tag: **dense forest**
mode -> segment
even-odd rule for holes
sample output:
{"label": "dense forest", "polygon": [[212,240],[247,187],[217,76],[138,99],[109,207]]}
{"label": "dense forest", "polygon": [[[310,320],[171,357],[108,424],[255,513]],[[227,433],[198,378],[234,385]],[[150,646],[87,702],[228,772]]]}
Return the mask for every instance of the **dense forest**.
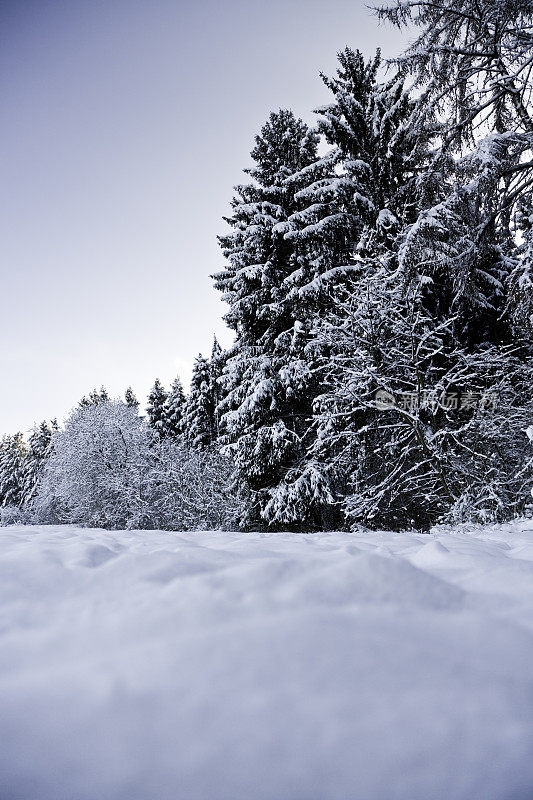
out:
{"label": "dense forest", "polygon": [[310,128],[289,109],[272,112],[256,137],[244,184],[235,187],[226,233],[219,238],[226,265],[212,279],[227,305],[226,323],[234,333],[233,345],[224,352],[215,340],[209,359],[198,355],[188,395],[177,378],[168,390],[156,379],[144,412],[130,387],[123,400],[111,399],[103,387],[82,399],[63,426],[45,421],[29,435],[4,436],[0,444],[0,500],[3,521],[71,522],[105,527],[156,528],[234,527],[297,530],[367,527],[425,530],[437,522],[506,520],[527,513],[531,498],[533,451],[526,432],[533,422],[533,82],[533,11],[530,0],[398,0],[375,11],[383,22],[410,29],[412,43],[400,57],[386,58],[378,51],[370,60],[349,47],[339,53],[336,74],[320,76],[330,92],[330,103],[316,110],[316,125]]}

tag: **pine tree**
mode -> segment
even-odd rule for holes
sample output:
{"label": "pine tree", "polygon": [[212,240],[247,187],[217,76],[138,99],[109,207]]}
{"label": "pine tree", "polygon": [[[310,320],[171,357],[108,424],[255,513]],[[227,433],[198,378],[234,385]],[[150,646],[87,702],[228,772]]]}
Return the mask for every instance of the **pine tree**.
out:
{"label": "pine tree", "polygon": [[294,187],[308,181],[294,196],[301,207],[289,218],[286,238],[294,245],[299,269],[290,276],[287,302],[297,323],[292,337],[278,337],[274,351],[284,363],[283,374],[290,377],[291,389],[305,377],[305,401],[296,389],[297,411],[305,421],[301,456],[271,491],[263,516],[280,523],[292,522],[302,517],[302,511],[318,499],[323,509],[318,525],[339,525],[340,521],[334,495],[342,492],[344,484],[336,454],[324,446],[319,399],[328,380],[329,345],[315,334],[343,296],[386,262],[394,270],[395,264],[391,254],[402,226],[416,218],[420,196],[434,192],[429,181],[418,183],[418,170],[429,159],[426,130],[433,124],[429,114],[421,131],[413,132],[408,125],[414,104],[405,88],[403,78],[398,74],[384,84],[377,83],[380,55],[366,63],[361,53],[347,49],[339,54],[340,66],[334,79],[321,76],[333,95],[333,103],[318,110],[321,117],[318,128],[332,148],[325,156],[286,181]]}
{"label": "pine tree", "polygon": [[[220,239],[228,264],[225,271],[216,276],[216,284],[231,308],[225,319],[237,334],[235,343],[228,353],[224,374],[224,397],[219,406],[224,441],[229,444],[235,455],[239,484],[252,494],[248,524],[266,520],[271,523],[303,525],[317,515],[328,494],[321,480],[303,478],[295,488],[291,470],[305,457],[305,440],[313,393],[309,386],[313,380],[302,351],[306,343],[303,303],[295,316],[294,285],[300,270],[294,244],[287,236],[290,218],[298,209],[297,192],[310,178],[305,172],[317,159],[317,136],[290,112],[281,111],[271,116],[258,137],[252,155],[256,165],[249,171],[253,183],[238,188],[239,195],[233,202],[233,215],[227,220],[234,232]],[[287,477],[291,485],[286,517],[281,513],[285,503],[274,500],[275,493]],[[296,173],[303,174],[299,182],[289,180]]]}
{"label": "pine tree", "polygon": [[[367,63],[360,52],[347,48],[338,54],[340,65],[334,78],[321,77],[333,95],[333,103],[316,110],[320,116],[318,128],[332,149],[307,170],[315,179],[297,193],[297,199],[304,204],[291,218],[287,237],[296,242],[300,271],[299,295],[323,294],[321,306],[328,305],[327,291],[336,283],[359,279],[362,260],[375,253],[377,241],[390,247],[400,226],[416,219],[422,195],[433,196],[435,191],[428,180],[420,182],[420,174],[429,157],[428,138],[436,125],[428,113],[415,131],[410,125],[416,104],[410,97],[400,73],[382,85],[376,81],[381,59],[379,52]],[[303,172],[289,179],[294,182],[301,181]]]}
{"label": "pine tree", "polygon": [[129,386],[125,392],[125,401],[127,406],[135,410],[137,410],[140,404],[131,386]]}
{"label": "pine tree", "polygon": [[166,419],[167,421],[166,405],[168,393],[157,378],[148,396],[148,404],[146,410],[147,412],[149,425],[161,436],[166,435]]}
{"label": "pine tree", "polygon": [[184,412],[184,427],[188,443],[193,447],[198,448],[206,447],[214,441],[216,435],[215,418],[215,399],[213,393],[213,387],[211,371],[209,362],[200,354],[195,360],[189,393]]}
{"label": "pine tree", "polygon": [[226,354],[222,349],[216,337],[214,338],[210,362],[210,382],[212,399],[213,415],[213,440],[216,441],[220,435],[220,419],[219,406],[223,397],[222,382],[223,384],[223,374],[226,361]]}
{"label": "pine tree", "polygon": [[342,275],[351,268],[350,260],[354,254],[365,223],[376,212],[372,196],[372,175],[370,165],[371,130],[367,114],[369,101],[376,85],[376,76],[380,61],[379,54],[366,64],[361,52],[347,49],[339,54],[340,65],[336,78],[330,79],[322,75],[323,80],[333,94],[335,102],[317,110],[322,117],[317,128],[333,149],[309,167],[290,179],[291,185],[296,185],[304,179],[306,183],[295,194],[300,206],[291,217],[287,238],[297,243],[300,271],[297,277],[299,294],[317,294],[322,276]]}
{"label": "pine tree", "polygon": [[21,505],[27,505],[32,499],[36,491],[38,482],[42,475],[46,464],[51,453],[53,435],[59,430],[58,425],[56,420],[52,420],[51,424],[45,421],[41,422],[39,426],[34,427],[29,437],[26,454],[24,459],[22,485],[21,488]]}
{"label": "pine tree", "polygon": [[9,506],[20,507],[22,500],[22,496],[24,473],[24,465],[26,453],[26,447],[21,433],[17,433],[11,436],[4,436],[0,442],[0,506],[5,507]]}
{"label": "pine tree", "polygon": [[165,430],[167,435],[174,437],[179,436],[183,431],[183,418],[186,399],[180,379],[176,377],[172,384],[165,406]]}
{"label": "pine tree", "polygon": [[79,407],[82,408],[110,401],[110,397],[105,387],[101,386],[100,390],[95,389],[90,392],[88,396],[83,396],[79,403]]}

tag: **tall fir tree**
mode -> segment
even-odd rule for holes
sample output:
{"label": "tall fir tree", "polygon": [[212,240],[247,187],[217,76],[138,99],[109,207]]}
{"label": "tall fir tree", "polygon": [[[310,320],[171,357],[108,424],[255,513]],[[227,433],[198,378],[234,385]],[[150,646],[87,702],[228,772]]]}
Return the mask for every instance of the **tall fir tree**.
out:
{"label": "tall fir tree", "polygon": [[4,436],[0,442],[0,507],[12,506],[20,507],[22,500],[24,473],[24,466],[26,454],[26,447],[21,433],[17,433],[11,436]]}
{"label": "tall fir tree", "polygon": [[153,430],[157,432],[160,436],[164,436],[166,432],[166,426],[167,416],[166,405],[168,393],[157,377],[148,396],[148,404],[146,407],[146,413],[148,417],[148,423]]}
{"label": "tall fir tree", "polygon": [[87,407],[91,405],[96,405],[110,401],[110,397],[105,387],[101,385],[100,390],[95,389],[90,392],[88,396],[83,396],[79,403],[79,407]]}
{"label": "tall fir tree", "polygon": [[131,386],[129,386],[125,392],[125,401],[127,406],[134,409],[134,410],[138,410],[140,404]]}
{"label": "tall fir tree", "polygon": [[148,396],[148,402],[146,410],[149,424],[162,438],[166,433],[166,429],[167,413],[166,406],[168,394],[162,385],[159,379],[156,379],[152,388]]}
{"label": "tall fir tree", "polygon": [[190,390],[184,412],[184,427],[188,443],[195,448],[201,448],[209,446],[215,439],[216,435],[215,416],[215,402],[211,370],[209,361],[200,354],[195,360],[192,376]]}
{"label": "tall fir tree", "polygon": [[30,503],[37,489],[38,483],[43,473],[46,464],[51,454],[53,437],[59,428],[56,420],[52,420],[51,424],[43,420],[39,426],[34,427],[29,437],[28,442],[27,451],[24,459],[22,484],[21,491],[21,504],[24,506]]}
{"label": "tall fir tree", "polygon": [[183,432],[184,420],[183,421],[186,399],[185,394],[179,377],[176,377],[171,386],[165,405],[165,431],[167,435],[174,437],[178,436]]}
{"label": "tall fir tree", "polygon": [[[220,240],[229,265],[215,279],[230,307],[226,320],[236,333],[235,343],[228,354],[224,375],[224,397],[219,406],[224,441],[232,448],[236,461],[238,482],[249,491],[251,500],[247,524],[320,525],[321,508],[330,500],[326,481],[309,467],[303,475],[296,466],[305,460],[306,440],[314,390],[314,378],[304,353],[308,322],[305,317],[306,304],[295,304],[295,289],[301,270],[294,244],[287,235],[290,219],[300,206],[295,194],[312,179],[307,171],[317,160],[317,135],[289,111],[281,111],[271,115],[258,136],[252,154],[255,164],[248,172],[253,182],[238,188],[238,197],[233,200],[233,215],[227,220],[234,231]],[[296,173],[301,176],[299,180],[289,180]]]}
{"label": "tall fir tree", "polygon": [[218,440],[220,433],[220,417],[219,406],[222,400],[223,394],[223,376],[227,355],[220,345],[216,337],[214,337],[210,362],[210,382],[212,399],[213,415],[213,427],[214,441]]}
{"label": "tall fir tree", "polygon": [[[326,340],[317,333],[345,294],[386,262],[394,269],[390,253],[402,225],[416,218],[418,195],[434,191],[430,185],[418,183],[418,171],[428,157],[427,136],[411,130],[408,123],[414,106],[400,74],[383,84],[377,82],[380,54],[366,63],[361,53],[348,48],[339,54],[340,66],[334,79],[321,76],[333,95],[333,102],[319,109],[320,119],[318,128],[332,148],[321,159],[287,179],[289,185],[296,188],[295,200],[300,206],[289,219],[285,235],[294,247],[298,267],[285,283],[290,287],[286,301],[297,324],[296,336],[278,338],[275,350],[285,365],[282,373],[300,378],[306,375],[305,398],[297,394],[297,411],[305,421],[301,456],[272,489],[264,513],[267,518],[283,524],[305,516],[305,511],[316,496],[322,505],[318,525],[340,525],[339,504],[336,500],[344,489],[344,478],[335,452],[327,447],[328,437],[322,423],[320,404],[322,395],[332,377],[329,367],[330,348]],[[432,119],[428,116],[421,133],[426,134]]]}

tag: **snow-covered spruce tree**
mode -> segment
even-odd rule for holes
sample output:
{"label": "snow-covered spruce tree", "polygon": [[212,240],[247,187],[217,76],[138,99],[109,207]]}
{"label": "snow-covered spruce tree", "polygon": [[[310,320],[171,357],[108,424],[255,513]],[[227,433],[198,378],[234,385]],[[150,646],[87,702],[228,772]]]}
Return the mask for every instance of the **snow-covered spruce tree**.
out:
{"label": "snow-covered spruce tree", "polygon": [[129,386],[125,392],[125,401],[127,406],[137,411],[140,405],[140,404],[131,386]]}
{"label": "snow-covered spruce tree", "polygon": [[22,433],[17,433],[13,435],[4,435],[0,441],[0,507],[12,506],[17,508],[21,506],[23,495],[24,465],[26,453],[26,448]]}
{"label": "snow-covered spruce tree", "polygon": [[[334,79],[322,78],[333,93],[333,102],[319,110],[319,129],[332,148],[325,156],[287,179],[287,184],[296,189],[295,199],[300,206],[285,225],[286,238],[294,247],[298,268],[286,278],[286,305],[299,323],[298,335],[279,337],[276,346],[286,364],[285,375],[306,376],[308,405],[303,408],[307,425],[304,442],[306,452],[272,491],[264,516],[284,521],[293,513],[298,514],[298,493],[308,491],[309,481],[326,488],[330,510],[332,494],[342,494],[344,484],[338,461],[324,439],[318,400],[328,379],[329,344],[315,334],[322,320],[327,319],[343,297],[388,259],[402,227],[416,218],[422,197],[434,197],[436,180],[420,180],[420,172],[429,159],[427,130],[434,131],[431,115],[424,119],[416,132],[409,125],[415,104],[406,90],[401,75],[396,75],[384,84],[377,83],[380,54],[367,63],[361,53],[347,49],[339,54],[340,66]],[[330,514],[326,524],[339,524],[338,515]]]}
{"label": "snow-covered spruce tree", "polygon": [[89,394],[90,395],[82,397],[79,403],[79,407],[86,407],[90,405],[95,405],[101,403],[108,402],[110,399],[110,397],[105,386],[101,386],[100,390],[96,389],[92,390]]}
{"label": "snow-covered spruce tree", "polygon": [[[299,295],[316,294],[318,309],[329,299],[320,296],[320,288],[325,293],[330,285],[349,279],[358,280],[362,259],[374,254],[376,233],[390,245],[402,225],[415,220],[423,197],[434,197],[436,178],[421,180],[429,158],[428,141],[437,128],[431,114],[420,116],[420,125],[416,130],[411,127],[412,116],[417,105],[404,86],[404,78],[398,73],[384,83],[376,82],[381,60],[380,52],[367,63],[360,52],[347,48],[339,54],[340,65],[334,78],[321,77],[334,96],[331,103],[317,110],[319,115],[318,130],[332,147],[328,153],[305,170],[307,183],[295,196],[302,206],[292,215],[286,237],[296,244],[300,271],[290,279],[299,283],[296,288]],[[287,180],[291,183],[302,182],[303,175],[297,174]]]}
{"label": "snow-covered spruce tree", "polygon": [[168,395],[158,378],[156,379],[152,388],[148,396],[148,404],[146,410],[149,424],[153,430],[157,432],[160,436],[164,436],[166,432],[167,411],[166,406]]}
{"label": "snow-covered spruce tree", "polygon": [[184,429],[187,441],[191,447],[198,448],[208,447],[216,438],[215,401],[210,362],[200,354],[195,360],[189,393],[184,410]]}
{"label": "snow-covered spruce tree", "polygon": [[285,228],[286,239],[296,248],[298,269],[293,271],[285,280],[293,299],[311,296],[318,305],[317,295],[324,274],[331,278],[333,270],[343,273],[354,268],[350,261],[354,254],[366,221],[373,215],[375,208],[372,198],[374,188],[372,172],[370,168],[371,124],[369,117],[369,102],[376,88],[376,77],[380,62],[379,54],[367,64],[360,52],[347,49],[339,54],[340,66],[334,79],[321,76],[333,95],[333,103],[317,110],[321,117],[317,128],[332,148],[326,154],[287,179],[288,186],[294,191],[297,206]]}
{"label": "snow-covered spruce tree", "polygon": [[226,360],[226,356],[215,336],[210,360],[205,359],[200,353],[194,364],[189,393],[183,408],[183,431],[186,441],[191,448],[204,448],[214,444],[218,440],[220,433],[220,424],[219,405],[223,398],[223,376]]}
{"label": "snow-covered spruce tree", "polygon": [[227,357],[216,337],[214,337],[210,361],[210,382],[212,398],[213,418],[213,431],[214,441],[218,440],[220,433],[220,417],[219,406],[223,397],[223,375]]}
{"label": "snow-covered spruce tree", "polygon": [[92,402],[97,403],[103,403],[107,402],[111,399],[107,390],[104,386],[101,386],[99,391],[95,390],[90,394],[90,398]]}
{"label": "snow-covered spruce tree", "polygon": [[[291,277],[300,270],[293,243],[286,237],[288,220],[299,208],[294,194],[310,180],[304,170],[317,159],[317,136],[288,110],[272,114],[257,138],[252,154],[255,164],[248,172],[253,181],[237,188],[238,196],[232,201],[233,215],[227,219],[233,231],[220,239],[228,263],[224,271],[215,276],[217,287],[230,307],[226,320],[236,333],[235,343],[228,353],[224,376],[224,397],[219,407],[222,418],[223,441],[229,444],[235,455],[238,483],[250,493],[250,507],[245,523],[302,527],[322,524],[322,510],[331,500],[325,479],[309,465],[302,471],[296,466],[306,460],[306,438],[314,393],[313,376],[306,361],[304,347],[307,342],[304,303],[300,303],[298,317],[291,299]],[[287,180],[296,173],[302,174],[301,183]]]}
{"label": "snow-covered spruce tree", "polygon": [[52,438],[58,431],[58,425],[56,420],[52,420],[51,424],[44,420],[39,426],[34,427],[29,437],[26,454],[24,459],[21,495],[21,504],[26,507],[31,503],[46,464],[52,452]]}
{"label": "snow-covered spruce tree", "polygon": [[186,398],[180,379],[176,377],[172,384],[167,398],[165,404],[165,415],[164,428],[166,435],[177,437],[183,432],[184,418],[183,420]]}
{"label": "snow-covered spruce tree", "polygon": [[[241,393],[241,412],[261,414],[275,422],[241,443],[249,446],[236,455],[244,470],[252,466],[256,477],[266,482],[259,505],[261,517],[274,524],[285,525],[309,519],[318,526],[339,523],[333,512],[331,488],[332,473],[326,460],[313,457],[318,424],[314,405],[323,388],[323,355],[314,332],[317,322],[336,306],[338,289],[358,280],[376,256],[376,248],[390,246],[402,225],[417,218],[419,194],[434,196],[431,180],[420,181],[420,172],[428,157],[428,115],[416,132],[409,125],[414,106],[398,74],[384,84],[377,84],[380,54],[367,63],[360,53],[347,49],[339,54],[340,67],[335,78],[322,77],[333,94],[333,102],[320,110],[319,130],[333,148],[322,158],[312,160],[283,180],[283,189],[292,199],[293,213],[274,228],[291,254],[274,299],[266,306],[264,314],[279,323],[254,343],[253,391]],[[236,367],[233,382],[239,390],[246,381],[242,361],[228,363]],[[263,455],[272,453],[283,468],[271,473]],[[257,483],[253,485],[254,497],[259,497]],[[242,413],[225,420],[243,419]]]}

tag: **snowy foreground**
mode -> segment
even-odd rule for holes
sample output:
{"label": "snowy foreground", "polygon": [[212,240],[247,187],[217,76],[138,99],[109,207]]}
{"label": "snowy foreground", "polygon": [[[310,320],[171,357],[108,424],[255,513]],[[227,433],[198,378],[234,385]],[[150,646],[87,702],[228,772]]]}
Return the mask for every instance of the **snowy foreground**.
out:
{"label": "snowy foreground", "polygon": [[0,529],[0,799],[5,800],[281,800],[510,800],[533,797],[533,522],[468,532],[443,530],[429,536],[398,534],[251,535],[218,533],[107,532],[66,527],[13,527]]}

